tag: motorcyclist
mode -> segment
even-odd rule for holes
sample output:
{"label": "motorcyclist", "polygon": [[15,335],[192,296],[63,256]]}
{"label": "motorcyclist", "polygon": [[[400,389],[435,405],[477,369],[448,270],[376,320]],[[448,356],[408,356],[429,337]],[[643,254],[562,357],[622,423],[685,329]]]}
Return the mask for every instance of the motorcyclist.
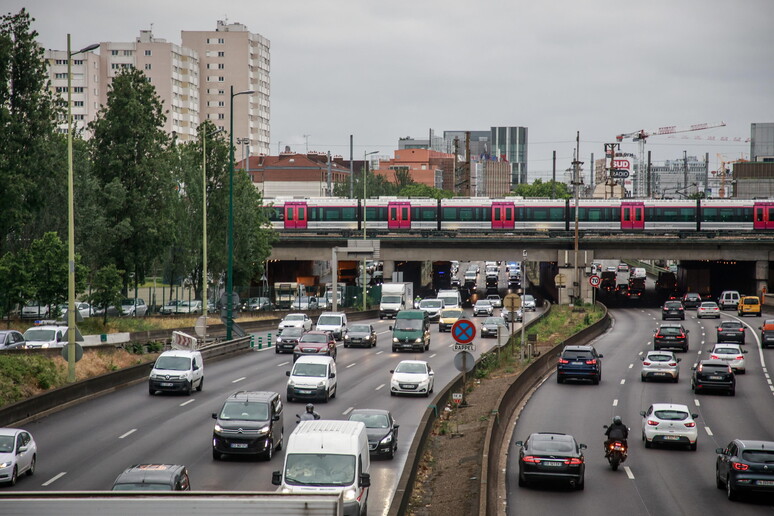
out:
{"label": "motorcyclist", "polygon": [[304,414],[299,417],[299,421],[314,420],[318,420],[322,417],[315,411],[315,406],[311,403],[306,404],[306,410]]}
{"label": "motorcyclist", "polygon": [[605,444],[606,455],[609,454],[609,445],[614,441],[621,441],[626,449],[628,447],[627,443],[628,433],[628,428],[624,425],[620,416],[616,415],[613,418],[612,424],[606,429],[605,433],[607,437]]}

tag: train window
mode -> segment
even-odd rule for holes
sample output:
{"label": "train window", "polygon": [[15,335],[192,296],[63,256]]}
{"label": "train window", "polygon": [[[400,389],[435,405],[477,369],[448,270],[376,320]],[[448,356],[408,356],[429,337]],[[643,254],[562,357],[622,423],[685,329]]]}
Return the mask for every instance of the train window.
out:
{"label": "train window", "polygon": [[452,207],[446,207],[442,208],[443,219],[446,221],[456,221],[457,219],[457,209]]}
{"label": "train window", "polygon": [[749,222],[751,219],[751,209],[738,207],[716,208],[710,208],[704,207],[702,210],[702,221],[711,222]]}
{"label": "train window", "polygon": [[419,207],[417,208],[412,208],[412,220],[427,221],[436,221],[436,207]]}
{"label": "train window", "polygon": [[[612,209],[608,208],[589,208],[579,207],[579,221],[590,222],[606,222],[613,221]],[[624,220],[629,220],[626,216],[632,210],[624,210]]]}
{"label": "train window", "polygon": [[387,207],[373,207],[369,206],[366,210],[366,217],[367,221],[387,221]]}
{"label": "train window", "polygon": [[648,220],[656,222],[695,222],[696,218],[696,209],[692,207],[688,208],[664,207],[666,208],[653,208],[648,214]]}
{"label": "train window", "polygon": [[276,221],[284,221],[284,208],[280,206],[281,207],[266,207],[266,211],[268,219],[273,222]]}

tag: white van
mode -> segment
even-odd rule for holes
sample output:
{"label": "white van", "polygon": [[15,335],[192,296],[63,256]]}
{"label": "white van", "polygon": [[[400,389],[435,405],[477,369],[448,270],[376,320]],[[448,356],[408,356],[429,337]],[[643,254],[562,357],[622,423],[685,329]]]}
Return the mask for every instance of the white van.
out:
{"label": "white van", "polygon": [[291,371],[285,372],[289,378],[287,384],[287,394],[286,398],[288,402],[305,399],[312,400],[319,400],[327,402],[329,398],[335,398],[337,391],[336,364],[333,357],[320,355],[301,355],[295,362]]}
{"label": "white van", "polygon": [[343,515],[348,516],[363,516],[367,514],[367,506],[370,483],[370,461],[367,432],[364,424],[359,421],[318,420],[300,422],[288,438],[284,466],[284,470],[272,472],[272,484],[280,486],[278,492],[296,494],[321,493],[342,494],[344,503]]}
{"label": "white van", "polygon": [[738,291],[723,291],[718,299],[718,305],[722,311],[727,309],[736,310],[741,296]]}
{"label": "white van", "polygon": [[439,290],[437,295],[437,299],[443,300],[443,307],[448,309],[451,308],[461,308],[461,297],[459,291],[451,289],[449,290]]}
{"label": "white van", "polygon": [[347,316],[342,312],[323,312],[318,318],[316,330],[332,332],[335,340],[342,340],[343,336],[346,332],[347,328]]}
{"label": "white van", "polygon": [[190,396],[195,386],[197,391],[201,391],[203,387],[204,375],[203,357],[200,351],[177,350],[163,352],[157,359],[149,377],[149,394],[154,395],[156,391],[186,392]]}

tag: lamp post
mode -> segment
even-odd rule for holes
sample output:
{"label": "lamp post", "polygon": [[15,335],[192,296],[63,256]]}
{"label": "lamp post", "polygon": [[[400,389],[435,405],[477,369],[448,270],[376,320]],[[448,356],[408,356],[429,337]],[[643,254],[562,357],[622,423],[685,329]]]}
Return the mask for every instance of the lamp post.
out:
{"label": "lamp post", "polygon": [[227,269],[227,282],[226,289],[227,301],[226,340],[232,340],[233,318],[233,216],[233,180],[234,170],[233,117],[233,105],[234,97],[240,95],[249,95],[255,92],[252,90],[246,90],[235,93],[233,85],[231,85],[230,92],[230,143],[229,148],[230,152],[229,156],[229,201],[228,224],[228,233],[227,252],[228,256]]}
{"label": "lamp post", "polygon": [[68,382],[72,383],[76,381],[75,366],[75,273],[74,230],[74,185],[72,130],[72,88],[71,84],[72,64],[72,56],[99,48],[99,44],[92,44],[75,52],[71,52],[71,35],[67,33],[67,112],[68,128],[67,137],[68,159],[68,308],[67,312],[68,320]]}
{"label": "lamp post", "polygon": [[202,146],[203,150],[202,159],[202,212],[203,234],[202,265],[202,284],[203,288],[202,297],[202,315],[205,317],[204,322],[204,332],[206,340],[207,314],[208,307],[207,252],[207,192],[206,155],[206,144],[207,138],[214,136],[222,131],[222,129],[218,129],[209,133],[202,132]]}
{"label": "lamp post", "polygon": [[[363,181],[363,239],[367,240],[366,225],[367,219],[366,215],[367,211],[366,209],[367,181],[367,156],[378,153],[380,151],[364,152]],[[367,295],[366,268],[366,259],[364,255],[362,267],[363,271],[362,276],[363,298],[363,311],[367,310],[367,304],[366,299]]]}

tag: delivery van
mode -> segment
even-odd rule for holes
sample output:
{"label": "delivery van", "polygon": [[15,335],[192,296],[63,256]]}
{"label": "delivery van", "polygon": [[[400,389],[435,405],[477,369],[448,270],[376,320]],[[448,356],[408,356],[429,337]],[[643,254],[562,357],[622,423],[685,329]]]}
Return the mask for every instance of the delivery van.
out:
{"label": "delivery van", "polygon": [[429,350],[430,344],[430,327],[428,313],[422,310],[403,310],[397,314],[394,326],[388,327],[393,331],[392,346],[392,351],[395,352],[402,350],[413,350],[424,351]]}
{"label": "delivery van", "polygon": [[158,391],[183,392],[190,395],[195,387],[198,392],[202,390],[204,378],[204,369],[201,351],[178,350],[164,351],[157,359],[149,376],[149,394],[153,395]]}
{"label": "delivery van", "polygon": [[301,355],[293,364],[292,370],[285,372],[288,377],[286,399],[290,402],[297,400],[319,400],[325,402],[336,396],[337,390],[336,365],[334,358],[326,355]]}
{"label": "delivery van", "polygon": [[344,503],[343,514],[347,516],[366,516],[370,482],[370,461],[368,439],[365,424],[360,421],[311,420],[300,422],[288,438],[283,470],[272,472],[272,484],[279,486],[278,492],[292,494],[322,493],[327,494],[342,494]]}

